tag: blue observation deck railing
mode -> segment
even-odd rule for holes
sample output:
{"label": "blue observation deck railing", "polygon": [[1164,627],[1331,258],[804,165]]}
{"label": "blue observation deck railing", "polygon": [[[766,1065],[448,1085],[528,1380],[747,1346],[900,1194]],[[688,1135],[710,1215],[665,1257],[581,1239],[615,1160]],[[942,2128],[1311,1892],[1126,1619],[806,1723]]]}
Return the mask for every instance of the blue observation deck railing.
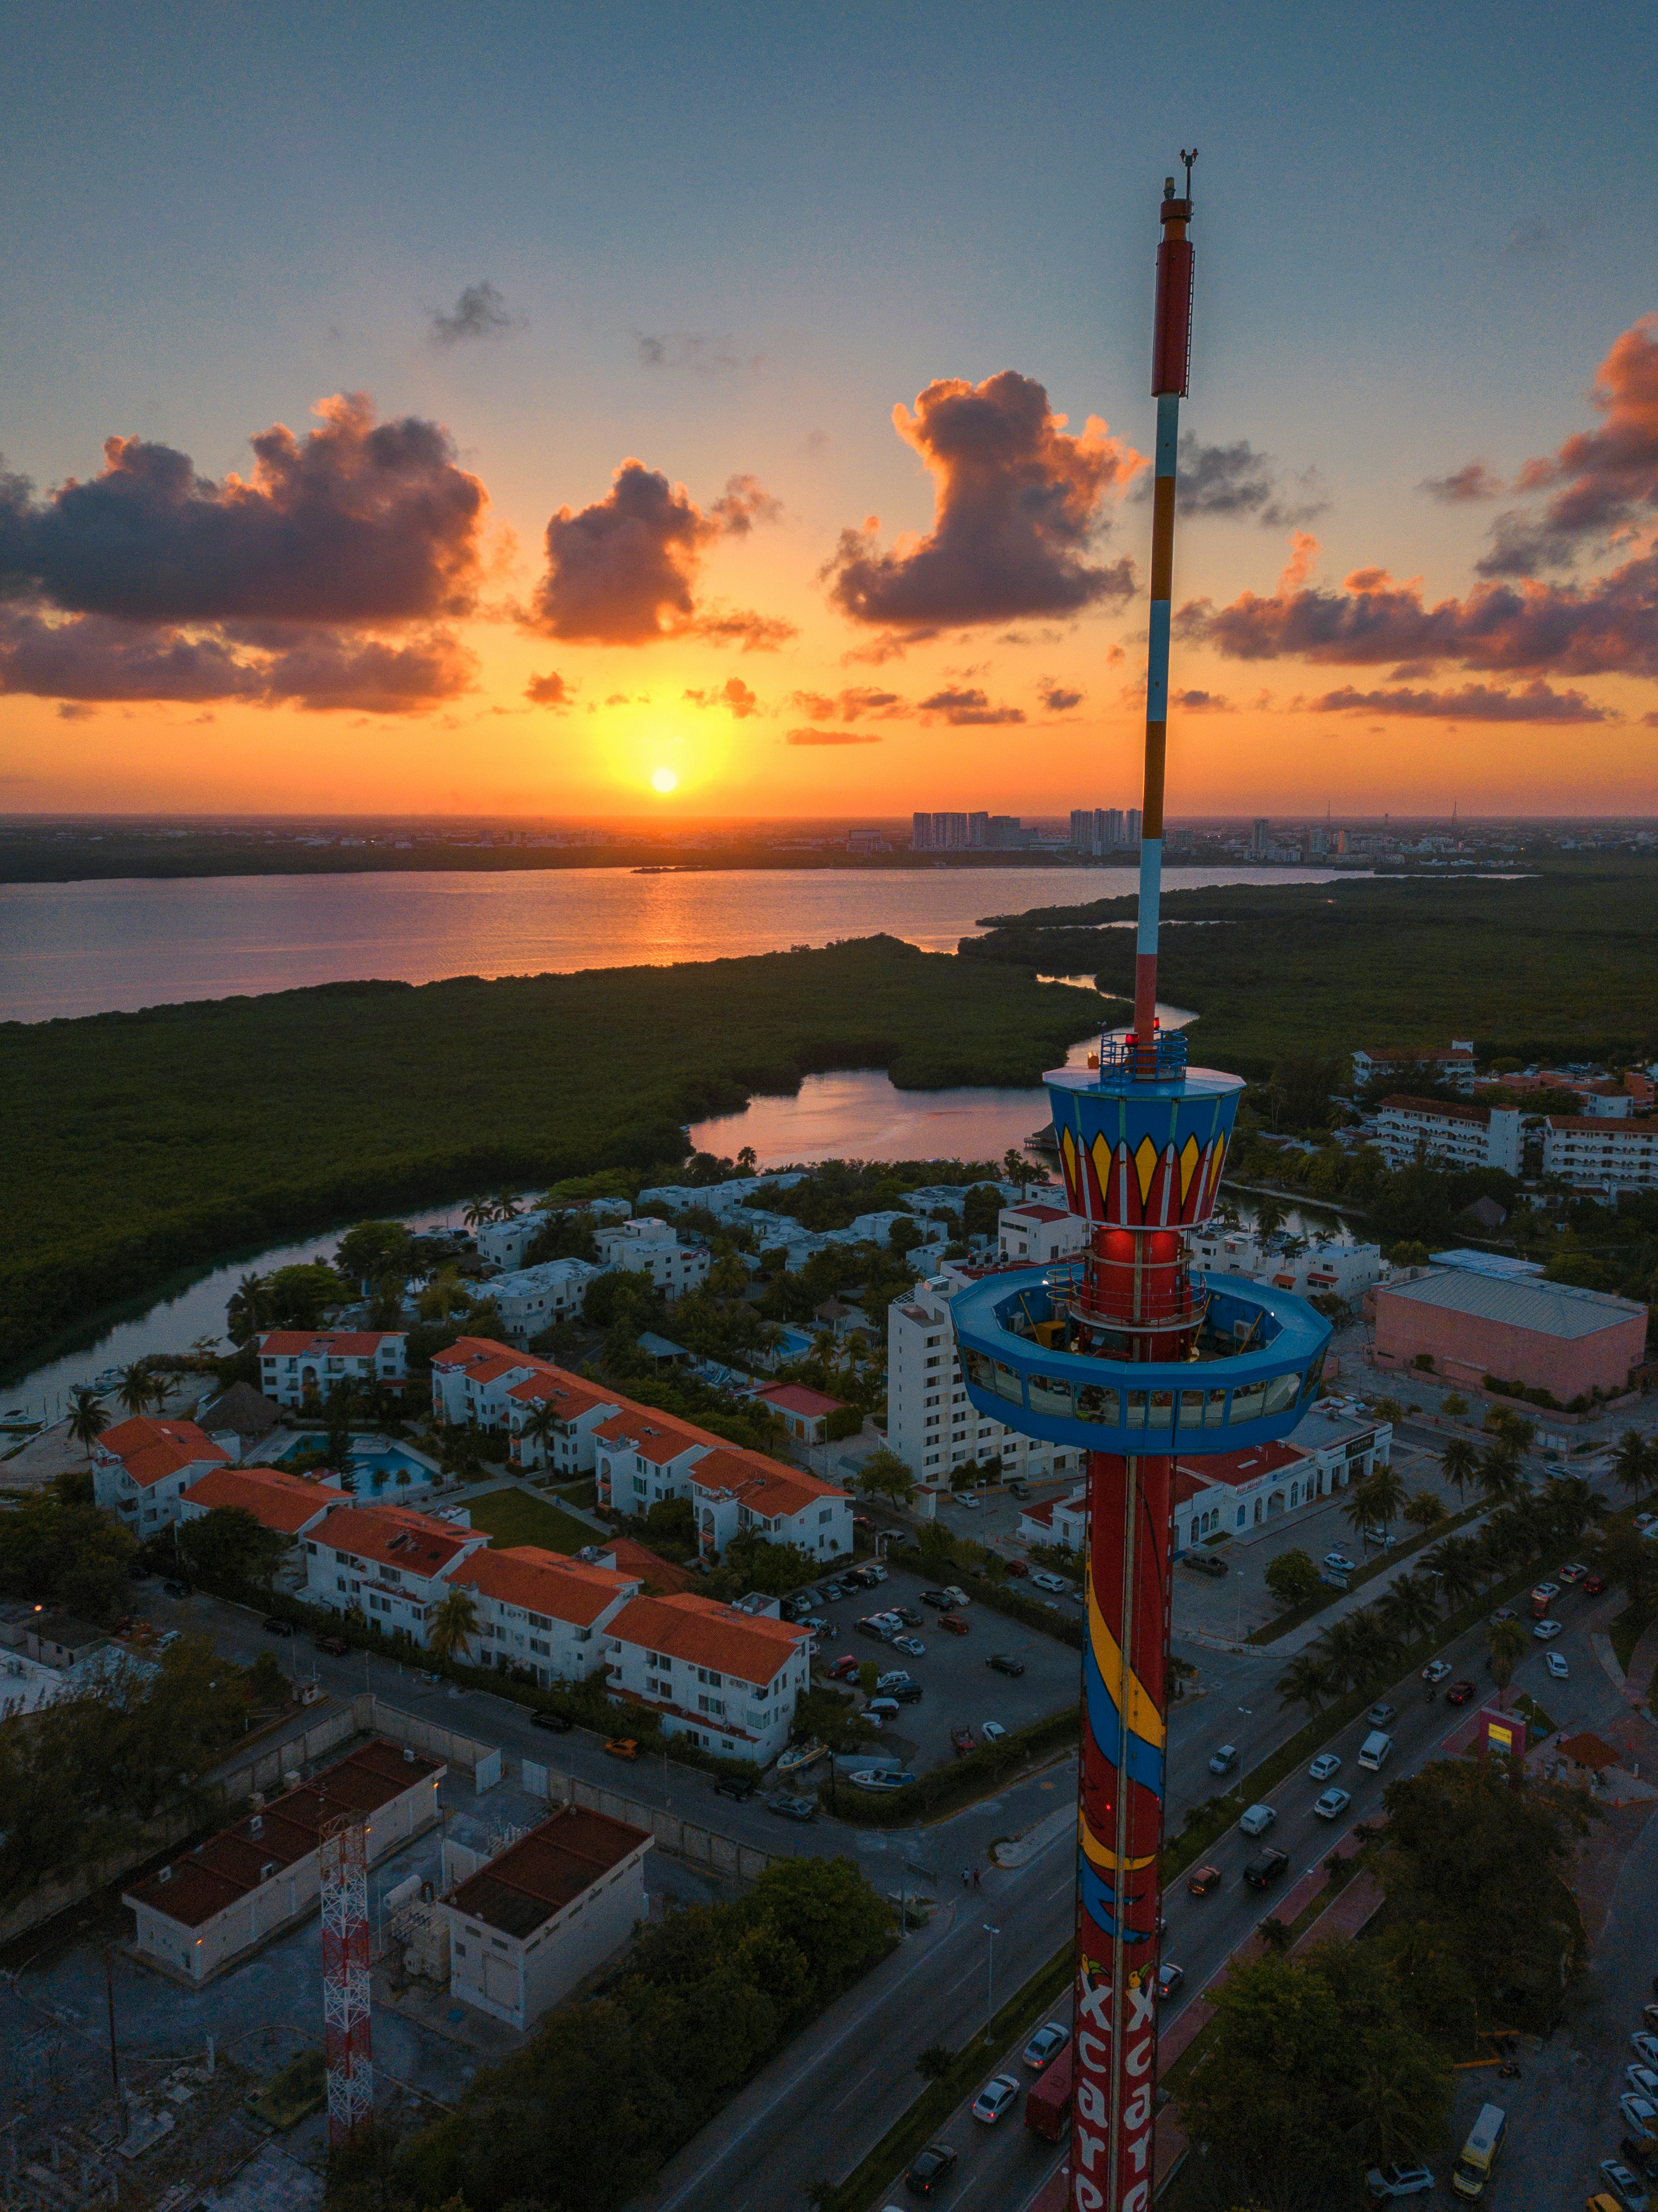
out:
{"label": "blue observation deck railing", "polygon": [[1098,1303],[1096,1295],[1101,1277],[1133,1278],[1133,1261],[1110,1262],[1096,1259],[1090,1266],[1078,1261],[1050,1265],[1044,1273],[1050,1308],[1054,1314],[1065,1313],[1088,1329],[1133,1336],[1166,1334],[1173,1331],[1201,1328],[1207,1312],[1210,1297],[1202,1280],[1182,1271],[1168,1293],[1153,1279],[1140,1284],[1140,1311],[1132,1318],[1126,1318],[1119,1310],[1121,1299],[1110,1307]]}
{"label": "blue observation deck railing", "polygon": [[1184,1077],[1187,1064],[1187,1045],[1183,1032],[1156,1030],[1149,1040],[1141,1041],[1132,1033],[1102,1033],[1099,1052],[1100,1087],[1114,1089],[1127,1082],[1176,1080]]}

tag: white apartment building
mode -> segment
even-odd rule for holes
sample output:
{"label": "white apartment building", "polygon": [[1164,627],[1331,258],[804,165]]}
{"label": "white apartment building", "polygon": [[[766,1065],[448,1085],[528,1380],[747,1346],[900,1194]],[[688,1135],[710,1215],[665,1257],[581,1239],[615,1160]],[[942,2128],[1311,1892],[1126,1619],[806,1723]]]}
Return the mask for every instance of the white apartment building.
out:
{"label": "white apartment building", "polygon": [[531,1546],[481,1549],[466,1557],[448,1577],[450,1587],[469,1592],[476,1605],[479,1622],[467,1654],[474,1662],[505,1671],[517,1667],[531,1672],[538,1686],[583,1679],[603,1664],[605,1629],[621,1608],[642,1589],[639,1577]]}
{"label": "white apartment building", "polygon": [[750,1616],[709,1598],[687,1593],[659,1598],[636,1596],[610,1621],[607,1632],[606,1666],[610,1692],[653,1709],[665,1734],[682,1734],[706,1749],[768,1765],[787,1745],[797,1697],[808,1686],[810,1632],[767,1616]]}
{"label": "white apartment building", "polygon": [[1234,1534],[1284,1514],[1304,1510],[1390,1463],[1391,1425],[1356,1419],[1335,1408],[1315,1407],[1287,1439],[1244,1449],[1239,1452],[1178,1458],[1174,1488],[1173,1550],[1176,1553],[1222,1531]]}
{"label": "white apartment building", "polygon": [[507,1335],[514,1345],[526,1345],[531,1338],[561,1321],[574,1318],[580,1311],[587,1284],[604,1271],[601,1267],[577,1259],[564,1258],[496,1275],[484,1285],[484,1292],[499,1308]]}
{"label": "white apartment building", "polygon": [[[493,1266],[507,1271],[522,1267],[526,1251],[555,1213],[544,1205],[510,1218],[481,1224],[474,1236],[479,1256]],[[568,1207],[556,1210],[590,1217],[593,1224],[626,1218],[632,1210],[629,1200],[618,1196],[574,1201]]]}
{"label": "white apartment building", "polygon": [[721,1216],[740,1212],[750,1197],[762,1191],[787,1191],[804,1180],[804,1170],[786,1170],[732,1178],[723,1182],[704,1186],[662,1186],[641,1189],[635,1202],[637,1209],[647,1212],[656,1206],[676,1212],[695,1207]]}
{"label": "white apartment building", "polygon": [[515,1387],[537,1377],[556,1377],[574,1383],[574,1380],[537,1355],[513,1349],[495,1340],[462,1336],[452,1347],[434,1355],[430,1367],[434,1414],[451,1425],[472,1424],[487,1428],[511,1427],[511,1393]]}
{"label": "white apartment building", "polygon": [[1391,1170],[1411,1164],[1420,1153],[1436,1164],[1455,1168],[1494,1167],[1517,1176],[1521,1171],[1524,1117],[1519,1109],[1448,1103],[1399,1094],[1385,1098],[1378,1112],[1376,1143]]}
{"label": "white apartment building", "polygon": [[1084,1249],[1089,1238],[1088,1224],[1082,1218],[1044,1200],[1033,1200],[1002,1208],[999,1215],[999,1251],[1005,1261],[1045,1266]]}
{"label": "white apartment building", "polygon": [[923,1485],[948,1484],[953,1469],[999,1453],[1005,1471],[1041,1480],[1080,1465],[1082,1454],[1020,1435],[997,1421],[982,1419],[969,1403],[950,1319],[950,1302],[957,1289],[976,1279],[975,1272],[961,1267],[917,1284],[912,1298],[889,1306],[889,1444]]}
{"label": "white apartment building", "polygon": [[[512,1437],[510,1453],[513,1463],[529,1471],[543,1467],[566,1477],[594,1470],[596,1430],[623,1411],[623,1400],[551,1367],[519,1381],[508,1381],[505,1391],[507,1420]],[[550,1409],[553,1419],[544,1433],[540,1417],[544,1408]]]}
{"label": "white apartment building", "polygon": [[675,1231],[666,1223],[652,1217],[632,1218],[595,1231],[595,1241],[603,1269],[644,1273],[671,1301],[707,1280],[711,1256],[708,1247],[697,1243],[682,1243]]}
{"label": "white apartment building", "polygon": [[115,1425],[98,1436],[91,1452],[94,1503],[113,1514],[140,1540],[177,1521],[182,1493],[214,1468],[228,1465],[232,1455],[191,1421],[140,1416]]}
{"label": "white apartment building", "polygon": [[1382,1079],[1416,1079],[1443,1083],[1466,1094],[1473,1090],[1475,1065],[1472,1040],[1457,1040],[1446,1048],[1374,1048],[1356,1049],[1351,1055],[1355,1087],[1362,1091]]}
{"label": "white apartment building", "polygon": [[1658,1182],[1658,1121],[1637,1121],[1588,1115],[1548,1115],[1545,1126],[1542,1164],[1544,1175],[1611,1188],[1649,1188]]}
{"label": "white apartment building", "polygon": [[809,1474],[733,1446],[720,1445],[695,1463],[689,1474],[689,1493],[696,1516],[700,1550],[712,1559],[740,1531],[752,1529],[772,1542],[793,1545],[827,1562],[838,1556],[850,1557],[854,1547],[851,1500],[847,1492]]}
{"label": "white apartment building", "polygon": [[400,1388],[405,1376],[406,1334],[400,1332],[333,1330],[275,1331],[262,1332],[255,1340],[259,1355],[262,1395],[279,1405],[299,1407],[309,1399],[325,1398],[330,1389],[340,1382]]}
{"label": "white apartment building", "polygon": [[292,1545],[313,1532],[335,1506],[349,1506],[354,1502],[351,1493],[320,1481],[296,1475],[281,1468],[226,1467],[212,1468],[179,1493],[178,1519],[181,1526],[217,1510],[232,1509],[248,1512],[266,1528],[284,1536]]}
{"label": "white apartment building", "polygon": [[1293,1255],[1285,1253],[1270,1254],[1256,1272],[1255,1280],[1309,1298],[1322,1294],[1351,1301],[1384,1278],[1388,1269],[1379,1246],[1373,1244],[1341,1244],[1332,1243],[1315,1245]]}
{"label": "white apartment building", "polygon": [[677,1423],[659,1411],[624,1404],[622,1411],[592,1430],[598,1503],[620,1512],[643,1515],[651,1505],[667,1498],[689,1497],[690,1470],[720,1443],[714,1436]]}
{"label": "white apartment building", "polygon": [[343,1614],[359,1610],[388,1634],[404,1633],[417,1645],[425,1646],[430,1611],[448,1594],[455,1571],[489,1543],[487,1534],[442,1519],[395,1506],[338,1508],[304,1541],[306,1556],[305,1601]]}

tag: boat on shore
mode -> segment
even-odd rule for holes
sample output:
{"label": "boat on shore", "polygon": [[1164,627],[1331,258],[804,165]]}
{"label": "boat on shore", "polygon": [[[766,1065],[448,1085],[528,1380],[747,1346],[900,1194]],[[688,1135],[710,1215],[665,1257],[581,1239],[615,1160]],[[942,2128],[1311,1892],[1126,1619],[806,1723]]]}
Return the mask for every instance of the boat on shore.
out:
{"label": "boat on shore", "polygon": [[776,1763],[776,1771],[780,1776],[796,1773],[825,1756],[827,1748],[820,1740],[813,1739],[803,1744],[790,1746],[779,1758]]}

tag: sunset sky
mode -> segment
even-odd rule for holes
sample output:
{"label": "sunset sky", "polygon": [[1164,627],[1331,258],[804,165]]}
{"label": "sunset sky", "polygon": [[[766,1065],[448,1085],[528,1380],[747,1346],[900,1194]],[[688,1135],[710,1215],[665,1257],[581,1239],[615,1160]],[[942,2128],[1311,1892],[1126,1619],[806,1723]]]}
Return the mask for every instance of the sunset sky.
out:
{"label": "sunset sky", "polygon": [[643,5],[88,6],[13,11],[0,70],[0,810],[785,815],[972,806],[1029,814],[1136,801],[1152,428],[1148,367],[1157,198],[1181,147],[1197,144],[1195,358],[1175,571],[1170,812],[1658,812],[1658,80],[1649,6],[1430,5]]}

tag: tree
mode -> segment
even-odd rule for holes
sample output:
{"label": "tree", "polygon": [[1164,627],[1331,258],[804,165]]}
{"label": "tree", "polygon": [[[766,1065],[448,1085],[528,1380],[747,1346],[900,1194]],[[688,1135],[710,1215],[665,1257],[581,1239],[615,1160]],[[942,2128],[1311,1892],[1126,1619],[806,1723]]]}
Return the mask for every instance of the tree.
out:
{"label": "tree", "polygon": [[1530,1638],[1523,1625],[1517,1620],[1496,1621],[1491,1625],[1488,1638],[1488,1663],[1492,1678],[1500,1694],[1506,1692],[1515,1668],[1529,1649]]}
{"label": "tree", "polygon": [[412,1235],[404,1224],[397,1220],[371,1220],[356,1224],[343,1236],[336,1251],[334,1263],[338,1273],[349,1282],[371,1281],[379,1284],[395,1278],[399,1288],[413,1270]]}
{"label": "tree", "polygon": [[141,1416],[152,1403],[160,1404],[165,1396],[165,1388],[147,1362],[141,1360],[131,1363],[122,1370],[117,1389],[118,1400],[129,1416]]}
{"label": "tree", "polygon": [[1470,1540],[1466,1537],[1447,1537],[1425,1555],[1425,1565],[1439,1577],[1448,1610],[1453,1611],[1473,1595],[1479,1586],[1479,1577]]}
{"label": "tree", "polygon": [[[520,1437],[533,1446],[540,1446],[542,1463],[550,1464],[549,1443],[562,1424],[563,1418],[556,1401],[544,1399],[536,1405],[523,1423],[519,1432]],[[527,1463],[533,1464],[533,1456]]]}
{"label": "tree", "polygon": [[1455,1437],[1448,1442],[1442,1455],[1442,1468],[1445,1478],[1455,1489],[1461,1500],[1465,1498],[1467,1486],[1476,1480],[1479,1461],[1474,1446],[1467,1438]]}
{"label": "tree", "polygon": [[1288,1210],[1282,1200],[1272,1195],[1266,1195],[1256,1199],[1254,1212],[1254,1230],[1259,1243],[1264,1247],[1277,1235],[1287,1218]]}
{"label": "tree", "polygon": [[1312,1650],[1294,1656],[1274,1686],[1284,1705],[1299,1704],[1304,1707],[1310,1717],[1317,1714],[1341,1686],[1333,1677],[1330,1663]]}
{"label": "tree", "polygon": [[73,1496],[69,1481],[62,1478],[52,1491],[31,1496],[0,1515],[0,1599],[54,1603],[85,1620],[106,1623],[125,1610],[137,1547],[129,1532],[87,1498]]}
{"label": "tree", "polygon": [[89,1460],[92,1445],[110,1425],[106,1409],[95,1391],[86,1386],[79,1386],[72,1392],[68,1424],[69,1433],[72,1439],[82,1446],[83,1458]]}
{"label": "tree", "polygon": [[288,1546],[282,1533],[266,1528],[252,1514],[241,1508],[222,1507],[178,1525],[175,1541],[179,1559],[191,1575],[210,1585],[219,1587],[246,1585],[267,1590]]}
{"label": "tree", "polygon": [[1438,1606],[1431,1584],[1425,1577],[1413,1574],[1399,1577],[1378,1602],[1376,1610],[1382,1621],[1407,1645],[1417,1641],[1437,1623]]}
{"label": "tree", "polygon": [[1625,1519],[1612,1519],[1599,1534],[1593,1554],[1593,1565],[1611,1583],[1625,1591],[1632,1607],[1644,1614],[1658,1591],[1658,1544],[1648,1541]]}
{"label": "tree", "polygon": [[1363,1486],[1365,1495],[1374,1512],[1376,1521],[1385,1530],[1400,1511],[1406,1495],[1403,1478],[1388,1464],[1383,1463],[1377,1466]]}
{"label": "tree", "polygon": [[257,1333],[268,1325],[270,1317],[269,1293],[266,1279],[256,1273],[244,1274],[227,1304],[227,1332],[233,1344],[240,1347],[247,1345]]}
{"label": "tree", "polygon": [[1424,1489],[1412,1494],[1406,1502],[1403,1508],[1403,1516],[1406,1522],[1425,1533],[1446,1517],[1445,1510],[1440,1499],[1433,1492]]}
{"label": "tree", "polygon": [[346,1289],[331,1267],[321,1261],[298,1263],[276,1270],[264,1283],[270,1322],[281,1328],[313,1329],[319,1326],[330,1308],[342,1302]]}
{"label": "tree", "polygon": [[479,1228],[490,1223],[495,1218],[493,1203],[487,1198],[473,1198],[463,1211],[463,1222],[467,1228],[475,1231]]}
{"label": "tree", "polygon": [[1297,1547],[1280,1553],[1268,1563],[1264,1573],[1266,1587],[1276,1602],[1285,1609],[1309,1603],[1317,1597],[1321,1588],[1319,1571],[1307,1551]]}
{"label": "tree", "polygon": [[1522,1486],[1522,1480],[1517,1459],[1505,1443],[1491,1447],[1480,1455],[1477,1465],[1476,1478],[1480,1491],[1488,1504],[1497,1504],[1515,1497]]}
{"label": "tree", "polygon": [[477,1608],[474,1598],[465,1590],[451,1589],[434,1610],[428,1626],[428,1646],[435,1656],[450,1661],[458,1656],[464,1661],[470,1658],[468,1646],[477,1630]]}
{"label": "tree", "polygon": [[1467,1401],[1460,1393],[1453,1391],[1445,1395],[1441,1402],[1441,1409],[1447,1418],[1460,1419],[1464,1417],[1468,1410]]}
{"label": "tree", "polygon": [[1638,1502],[1658,1474],[1658,1452],[1640,1431],[1631,1428],[1625,1431],[1616,1449],[1612,1462],[1612,1471],[1616,1480],[1631,1495],[1632,1501]]}
{"label": "tree", "polygon": [[1532,1446],[1536,1434],[1536,1423],[1506,1407],[1493,1407],[1488,1409],[1484,1423],[1485,1430],[1498,1438],[1503,1448],[1516,1459]]}

